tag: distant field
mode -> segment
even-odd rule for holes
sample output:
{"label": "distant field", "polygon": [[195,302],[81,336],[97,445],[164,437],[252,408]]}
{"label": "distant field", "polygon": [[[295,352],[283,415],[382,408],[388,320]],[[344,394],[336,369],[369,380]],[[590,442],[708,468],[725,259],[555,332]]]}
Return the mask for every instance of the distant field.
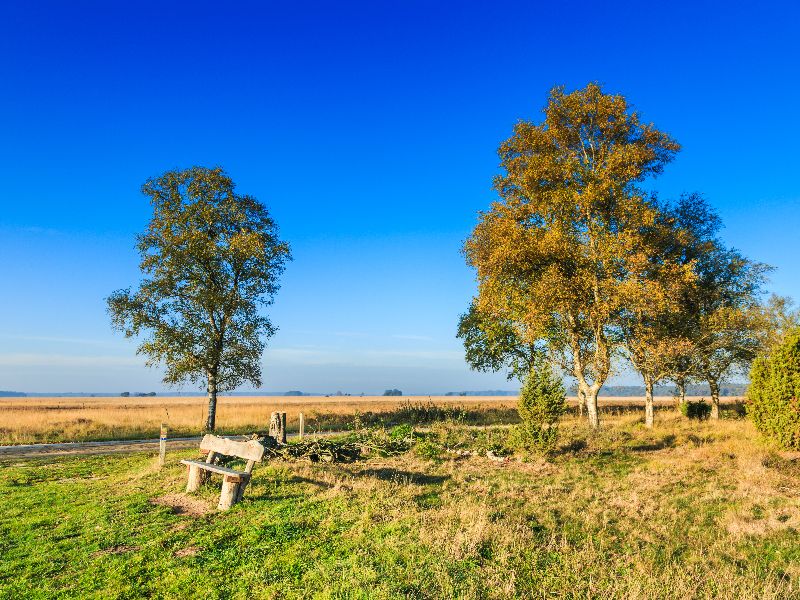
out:
{"label": "distant field", "polygon": [[[0,444],[26,444],[30,443],[142,438],[157,437],[161,423],[168,423],[171,436],[189,436],[199,434],[207,417],[207,400],[203,397],[67,397],[29,397],[25,398],[0,398]],[[354,397],[231,396],[219,398],[216,424],[221,433],[246,433],[267,429],[271,411],[286,411],[289,430],[297,430],[298,413],[304,413],[307,431],[346,429],[357,413],[370,422],[393,421],[396,416],[402,417],[410,406],[419,408],[431,404],[472,422],[489,423],[515,422],[516,418],[516,396],[485,397],[469,396],[392,397],[376,396]],[[600,405],[608,411],[623,410],[642,405],[642,399],[627,397],[606,397],[600,399]],[[656,400],[656,406],[673,406],[672,398],[663,397]],[[726,398],[724,402],[734,402],[736,398]]]}

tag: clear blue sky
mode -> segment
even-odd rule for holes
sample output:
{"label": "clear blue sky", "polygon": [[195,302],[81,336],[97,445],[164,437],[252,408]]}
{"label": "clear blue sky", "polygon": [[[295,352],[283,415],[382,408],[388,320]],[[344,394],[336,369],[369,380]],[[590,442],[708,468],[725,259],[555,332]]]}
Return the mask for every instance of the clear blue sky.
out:
{"label": "clear blue sky", "polygon": [[[658,9],[648,3],[487,3],[373,2],[228,3],[4,2],[0,8],[0,276],[0,389],[47,391],[163,390],[158,371],[146,369],[133,344],[110,331],[103,298],[138,279],[134,235],[145,227],[150,207],[138,190],[145,179],[171,168],[222,165],[244,191],[268,204],[295,253],[270,315],[280,328],[265,356],[264,390],[375,392],[394,386],[408,393],[513,387],[503,376],[469,373],[454,329],[476,286],[458,251],[480,211],[492,201],[491,179],[497,168],[496,148],[519,118],[538,120],[549,88],[559,83],[575,89],[594,79],[625,95],[650,120],[676,137],[685,149],[655,185],[665,197],[692,190],[703,192],[725,219],[724,238],[751,257],[776,266],[771,289],[800,298],[800,197],[796,145],[800,135],[800,53],[797,38],[798,8],[791,3],[741,7],[735,3],[671,2]],[[638,382],[624,373],[616,382]]]}

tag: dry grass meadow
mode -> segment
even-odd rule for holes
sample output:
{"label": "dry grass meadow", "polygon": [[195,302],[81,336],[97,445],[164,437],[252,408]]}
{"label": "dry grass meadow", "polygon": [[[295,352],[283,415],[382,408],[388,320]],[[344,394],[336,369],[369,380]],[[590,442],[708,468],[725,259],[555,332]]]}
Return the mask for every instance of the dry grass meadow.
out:
{"label": "dry grass meadow", "polygon": [[[197,397],[48,397],[0,398],[0,445],[99,440],[152,438],[157,437],[161,423],[167,423],[172,437],[199,435],[207,414],[207,398]],[[228,434],[253,432],[267,429],[271,412],[280,410],[287,413],[288,430],[297,430],[299,412],[304,414],[307,432],[346,429],[357,414],[369,422],[403,421],[401,412],[408,407],[423,407],[431,405],[466,415],[472,423],[487,424],[516,421],[516,396],[479,397],[428,396],[422,397],[347,396],[339,397],[310,396],[304,397],[277,396],[232,396],[218,398],[217,427],[220,433]],[[607,412],[625,412],[642,405],[642,399],[627,397],[605,397],[600,399],[600,406]],[[662,407],[673,406],[673,399],[664,397],[656,400],[656,405]]]}
{"label": "dry grass meadow", "polygon": [[[485,450],[510,443],[508,427],[474,427],[446,419],[417,432],[419,442],[407,453],[340,464],[276,459],[258,467],[244,500],[229,511],[215,512],[220,482],[213,481],[196,494],[185,494],[186,471],[179,459],[196,455],[196,449],[170,453],[161,470],[152,451],[114,456],[78,456],[49,460],[14,461],[0,470],[0,532],[0,598],[366,598],[563,599],[589,598],[786,600],[800,597],[800,453],[778,452],[766,445],[749,422],[728,411],[721,422],[690,421],[673,410],[661,410],[653,430],[644,428],[640,411],[607,414],[603,430],[595,433],[573,415],[564,417],[558,450],[547,459],[515,450],[502,462],[485,457]],[[268,399],[286,407],[285,399]],[[303,408],[319,399],[304,399]]]}

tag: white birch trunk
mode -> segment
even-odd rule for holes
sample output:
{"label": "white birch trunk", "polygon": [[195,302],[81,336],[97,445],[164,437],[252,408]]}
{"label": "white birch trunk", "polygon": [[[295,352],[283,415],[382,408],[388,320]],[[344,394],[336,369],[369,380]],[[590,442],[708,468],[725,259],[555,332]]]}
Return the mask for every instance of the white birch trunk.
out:
{"label": "white birch trunk", "polygon": [[653,380],[651,376],[644,376],[645,388],[645,427],[652,428],[654,424]]}
{"label": "white birch trunk", "polygon": [[208,414],[206,426],[206,431],[214,431],[215,427],[217,399],[217,386],[216,375],[210,372],[208,374],[208,384],[207,388],[208,394]]}

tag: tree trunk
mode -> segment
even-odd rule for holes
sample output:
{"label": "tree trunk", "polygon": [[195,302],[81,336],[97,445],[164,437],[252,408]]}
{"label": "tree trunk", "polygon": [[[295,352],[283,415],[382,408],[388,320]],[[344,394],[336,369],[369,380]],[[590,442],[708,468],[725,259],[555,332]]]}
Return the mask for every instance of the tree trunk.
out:
{"label": "tree trunk", "polygon": [[216,410],[217,400],[217,386],[216,375],[210,372],[208,374],[208,384],[207,388],[208,394],[208,414],[206,426],[206,431],[214,431],[215,427]]}
{"label": "tree trunk", "polygon": [[586,405],[589,425],[593,430],[598,430],[600,425],[597,398],[599,390],[592,386],[583,391],[584,398]]}
{"label": "tree trunk", "polygon": [[586,404],[585,400],[585,396],[582,390],[578,389],[577,391],[578,413],[579,417],[582,418],[584,413],[584,409]]}
{"label": "tree trunk", "polygon": [[685,404],[686,400],[686,379],[682,377],[676,379],[675,383],[678,390],[678,404],[679,408]]}
{"label": "tree trunk", "polygon": [[707,378],[711,394],[712,404],[710,418],[716,420],[720,419],[719,392],[719,384],[716,378],[709,376]]}
{"label": "tree trunk", "polygon": [[286,412],[272,412],[269,424],[269,435],[274,438],[278,444],[287,444],[286,419]]}
{"label": "tree trunk", "polygon": [[653,391],[654,386],[652,377],[648,376],[644,376],[645,390],[645,427],[652,428],[654,424],[654,414]]}

